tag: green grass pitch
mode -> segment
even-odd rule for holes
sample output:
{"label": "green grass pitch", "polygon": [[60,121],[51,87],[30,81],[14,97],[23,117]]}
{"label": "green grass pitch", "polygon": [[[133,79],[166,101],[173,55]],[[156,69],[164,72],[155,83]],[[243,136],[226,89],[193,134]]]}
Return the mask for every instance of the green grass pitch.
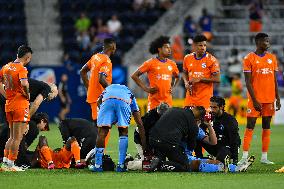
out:
{"label": "green grass pitch", "polygon": [[[251,154],[255,154],[256,158],[256,162],[246,173],[230,174],[225,174],[221,173],[215,174],[191,173],[149,173],[135,172],[119,173],[113,172],[97,173],[93,173],[87,170],[77,170],[73,169],[65,170],[55,170],[31,169],[24,172],[8,173],[10,172],[0,172],[0,189],[14,189],[27,188],[31,189],[35,188],[39,189],[43,188],[64,189],[82,188],[86,189],[90,188],[94,189],[111,188],[136,189],[145,188],[150,189],[154,188],[169,189],[188,188],[192,189],[211,188],[217,189],[230,188],[246,189],[253,188],[261,189],[278,188],[284,188],[284,174],[273,172],[284,165],[284,126],[277,125],[272,127],[272,134],[269,155],[269,159],[275,162],[275,165],[263,165],[259,163],[261,152],[261,127],[257,125],[254,135],[251,150]],[[47,136],[50,146],[54,148],[61,147],[61,137],[57,128],[54,124],[51,124],[51,131],[41,133]],[[111,130],[111,138],[106,152],[111,155],[114,160],[117,161],[118,151],[118,133],[115,127]],[[136,151],[132,141],[134,127],[129,128],[129,148],[128,152],[135,156]],[[242,139],[244,131],[244,126],[240,126],[240,134]],[[34,149],[35,145],[30,148]]]}

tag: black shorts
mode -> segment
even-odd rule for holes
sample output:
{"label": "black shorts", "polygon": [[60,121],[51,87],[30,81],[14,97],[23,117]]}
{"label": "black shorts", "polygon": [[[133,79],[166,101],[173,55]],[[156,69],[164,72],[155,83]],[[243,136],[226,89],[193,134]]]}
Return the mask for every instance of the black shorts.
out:
{"label": "black shorts", "polygon": [[226,147],[227,146],[216,145],[212,145],[206,144],[202,142],[198,142],[196,148],[194,150],[197,158],[203,158],[202,147],[211,155],[215,156],[218,161],[224,162],[225,157],[228,155],[231,157],[231,153],[230,148]]}
{"label": "black shorts", "polygon": [[150,139],[149,141],[151,146],[154,150],[154,154],[162,160],[166,160],[164,159],[168,158],[168,160],[179,164],[186,169],[189,167],[189,161],[185,152],[184,148],[183,148],[179,145],[175,145],[160,141],[156,139]]}

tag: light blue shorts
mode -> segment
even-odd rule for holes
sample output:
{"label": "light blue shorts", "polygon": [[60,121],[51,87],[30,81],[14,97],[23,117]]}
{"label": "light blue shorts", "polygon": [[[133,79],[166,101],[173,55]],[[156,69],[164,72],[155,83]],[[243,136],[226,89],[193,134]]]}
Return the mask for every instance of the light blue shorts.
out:
{"label": "light blue shorts", "polygon": [[118,127],[128,127],[130,123],[131,117],[131,110],[130,105],[125,102],[121,100],[115,99],[108,99],[102,103],[100,109],[98,113],[97,125],[98,127],[107,126],[111,127],[112,125],[116,123]]}

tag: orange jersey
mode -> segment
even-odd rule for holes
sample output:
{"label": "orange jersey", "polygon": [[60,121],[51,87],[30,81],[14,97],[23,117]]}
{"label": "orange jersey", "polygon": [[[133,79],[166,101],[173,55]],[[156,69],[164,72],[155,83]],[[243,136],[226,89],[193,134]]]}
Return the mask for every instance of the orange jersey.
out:
{"label": "orange jersey", "polygon": [[0,77],[5,86],[6,96],[6,98],[5,111],[8,112],[20,109],[24,109],[29,107],[29,102],[21,85],[21,84],[20,80],[24,79],[28,79],[27,76],[28,72],[26,68],[20,63],[16,62],[11,62],[3,66],[3,67],[0,72]]}
{"label": "orange jersey", "polygon": [[[59,169],[64,168],[69,168],[71,163],[71,161],[73,157],[73,153],[70,151],[66,150],[65,146],[58,151],[53,151],[51,148],[47,147],[52,158],[51,160],[54,162],[55,168]],[[40,159],[41,167],[46,168],[48,168],[48,160],[46,158],[44,152],[43,154],[41,149],[40,151]]]}
{"label": "orange jersey", "polygon": [[100,53],[96,53],[98,54],[93,55],[89,61],[88,60],[87,65],[90,70],[89,87],[88,86],[87,97],[87,102],[90,103],[97,102],[99,96],[100,96],[104,89],[99,82],[99,74],[104,74],[108,83],[111,84],[112,80],[112,64],[110,59],[107,55]]}
{"label": "orange jersey", "polygon": [[[276,98],[275,89],[275,71],[278,71],[278,68],[276,56],[270,53],[266,53],[262,56],[257,55],[253,52],[251,52],[244,58],[243,63],[243,71],[251,73],[251,81],[252,86],[255,96],[259,103],[272,103],[274,102]],[[248,97],[250,98],[250,96],[248,93]]]}
{"label": "orange jersey", "polygon": [[[197,59],[194,52],[185,56],[183,64],[183,69],[187,74],[188,72],[188,77],[189,79],[196,78],[211,78],[212,75],[220,72],[220,69],[219,64],[216,58],[212,55],[208,53],[204,54],[203,58]],[[209,108],[210,103],[210,99],[213,95],[213,83],[206,83],[198,82],[193,85],[193,91],[191,95],[190,96],[189,91],[186,92],[185,105],[186,106],[204,106],[205,108]]]}
{"label": "orange jersey", "polygon": [[171,87],[172,79],[173,76],[178,76],[179,72],[177,66],[175,62],[169,59],[164,60],[166,61],[161,61],[157,58],[151,58],[145,62],[138,68],[141,73],[147,73],[150,87],[154,87],[158,89],[158,92],[154,94],[149,94],[148,97],[148,110],[154,109],[156,107],[162,102],[165,102],[172,106],[172,95],[170,91]]}

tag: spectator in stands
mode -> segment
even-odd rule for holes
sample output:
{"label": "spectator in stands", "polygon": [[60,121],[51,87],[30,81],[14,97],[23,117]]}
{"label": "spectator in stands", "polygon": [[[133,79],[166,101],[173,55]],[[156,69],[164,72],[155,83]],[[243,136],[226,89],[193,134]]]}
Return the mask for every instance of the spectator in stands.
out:
{"label": "spectator in stands", "polygon": [[81,17],[77,19],[75,23],[75,27],[78,33],[79,32],[83,32],[88,30],[91,25],[91,21],[86,15],[83,11],[80,16]]}
{"label": "spectator in stands", "polygon": [[167,10],[172,7],[172,2],[169,0],[159,0],[159,5],[161,9]]}
{"label": "spectator in stands", "polygon": [[108,20],[107,25],[109,33],[113,35],[114,36],[118,36],[118,35],[122,28],[122,25],[120,21],[117,16],[117,15],[114,14],[114,16],[113,14],[110,20]]}
{"label": "spectator in stands", "polygon": [[242,72],[242,57],[239,53],[238,49],[233,48],[232,50],[231,48],[231,54],[228,58],[227,60],[229,76],[230,80],[232,80],[233,75],[238,74]]}
{"label": "spectator in stands", "polygon": [[204,8],[202,10],[202,15],[199,20],[199,24],[203,34],[207,39],[209,41],[211,41],[213,36],[212,33],[212,16],[208,14],[207,10],[208,9]]}
{"label": "spectator in stands", "polygon": [[89,34],[91,41],[94,39],[97,34],[97,29],[94,25],[90,27],[89,30]]}
{"label": "spectator in stands", "polygon": [[252,0],[250,4],[249,5],[249,14],[250,24],[249,22],[250,28],[250,32],[261,32],[262,30],[262,25],[263,9],[263,5],[261,0]]}
{"label": "spectator in stands", "polygon": [[197,26],[195,22],[193,20],[191,15],[187,16],[189,17],[186,17],[184,24],[184,29],[183,27],[185,38],[186,39],[184,39],[187,44],[188,39],[191,38],[191,39],[196,35],[197,31]]}
{"label": "spectator in stands", "polygon": [[176,61],[177,63],[181,63],[183,62],[184,54],[184,47],[180,36],[178,35],[174,37],[172,45],[172,56],[175,62]]}
{"label": "spectator in stands", "polygon": [[96,37],[100,43],[102,43],[104,39],[108,38],[112,38],[112,35],[109,33],[108,28],[106,25],[101,26],[99,29],[98,27],[98,32],[96,36]]}
{"label": "spectator in stands", "polygon": [[90,37],[87,31],[84,31],[80,33],[81,34],[77,36],[77,41],[79,45],[80,48],[84,51],[86,51],[88,49],[91,42],[90,39]]}

